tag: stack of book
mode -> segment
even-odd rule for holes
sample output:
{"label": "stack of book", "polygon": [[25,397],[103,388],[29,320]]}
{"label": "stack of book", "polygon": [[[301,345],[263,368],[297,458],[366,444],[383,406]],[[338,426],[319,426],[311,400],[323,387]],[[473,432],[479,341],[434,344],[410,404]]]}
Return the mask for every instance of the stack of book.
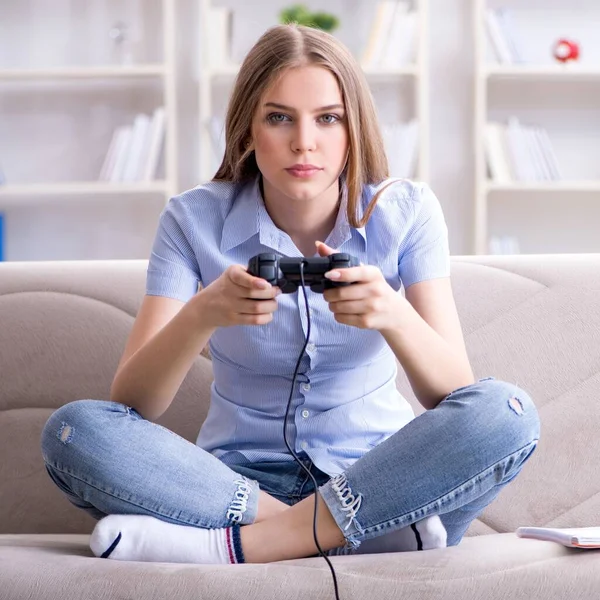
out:
{"label": "stack of book", "polygon": [[363,69],[391,69],[398,68],[414,63],[416,58],[417,27],[418,23],[417,13],[410,8],[409,2],[398,0],[379,0],[375,8],[374,15],[367,42],[360,60]]}
{"label": "stack of book", "polygon": [[147,182],[155,180],[162,151],[165,134],[165,107],[158,107],[151,117],[141,113],[136,116],[132,125],[125,125],[117,128],[114,132],[99,176],[100,180],[114,183],[123,182]]}
{"label": "stack of book", "polygon": [[524,49],[515,24],[512,11],[507,8],[501,8],[495,9],[487,8],[485,12],[485,21],[487,37],[491,51],[491,57],[499,64],[522,64],[528,62],[525,57]]}
{"label": "stack of book", "polygon": [[553,147],[547,132],[544,128],[536,126],[526,126],[521,124],[518,118],[513,116],[508,119],[508,125],[497,122],[488,122],[485,127],[485,152],[490,178],[496,183],[559,181],[563,179]]}

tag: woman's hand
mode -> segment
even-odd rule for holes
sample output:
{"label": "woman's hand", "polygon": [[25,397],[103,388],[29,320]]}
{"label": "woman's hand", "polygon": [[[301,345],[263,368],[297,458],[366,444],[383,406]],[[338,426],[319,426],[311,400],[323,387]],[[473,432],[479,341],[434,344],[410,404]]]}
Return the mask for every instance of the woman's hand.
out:
{"label": "woman's hand", "polygon": [[278,306],[275,297],[281,293],[280,289],[272,285],[261,278],[250,275],[242,265],[232,265],[226,269],[220,277],[199,292],[196,296],[199,308],[202,313],[202,318],[209,322],[215,327],[225,327],[237,325],[264,325],[272,321],[274,313]]}
{"label": "woman's hand", "polygon": [[[397,329],[400,325],[403,298],[388,284],[379,268],[374,266],[360,266],[329,271],[325,276],[332,281],[353,283],[353,285],[326,290],[324,296],[337,322],[363,329],[384,330]],[[322,242],[317,242],[317,248],[319,255],[325,257],[337,252]]]}

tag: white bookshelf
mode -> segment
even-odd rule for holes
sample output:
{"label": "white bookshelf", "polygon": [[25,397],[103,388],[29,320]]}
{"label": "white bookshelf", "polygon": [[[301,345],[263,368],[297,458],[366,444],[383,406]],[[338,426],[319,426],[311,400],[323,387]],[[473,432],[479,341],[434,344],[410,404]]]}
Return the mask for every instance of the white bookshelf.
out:
{"label": "white bookshelf", "polygon": [[[419,123],[416,179],[426,181],[429,177],[429,56],[428,52],[429,22],[429,0],[413,0],[411,4],[417,15],[415,63],[395,69],[368,68],[364,71],[373,92],[380,116],[389,113],[398,114],[401,122],[415,117]],[[233,56],[232,64],[216,69],[210,66],[210,40],[207,29],[210,25],[209,12],[212,4],[211,0],[199,0],[199,13],[202,65],[199,77],[199,172],[201,181],[209,180],[216,171],[217,158],[214,152],[208,123],[213,115],[218,113],[224,120],[228,96],[232,88],[244,52],[238,52],[238,56]],[[321,9],[334,14],[341,19],[341,28],[332,32],[358,54],[359,47],[353,43],[360,25],[363,29],[363,36],[369,32],[364,27],[370,25],[376,3],[368,0],[334,0]],[[237,45],[247,50],[264,30],[278,23],[277,17],[281,8],[289,6],[289,2],[264,2],[265,7],[263,20],[254,17],[250,11],[258,12],[255,6],[248,6],[241,0],[231,0],[218,3],[219,7],[225,5],[234,10],[234,19],[244,20],[244,28],[234,32],[237,37],[246,35],[246,41]],[[310,6],[316,10],[319,6]]]}
{"label": "white bookshelf", "polygon": [[[579,2],[575,11],[559,1],[473,0],[473,15],[475,50],[475,100],[474,123],[475,200],[472,244],[474,254],[489,254],[491,236],[515,235],[523,253],[572,252],[600,252],[600,162],[596,159],[600,152],[600,111],[595,110],[600,104],[600,44],[596,43],[593,28],[576,26],[588,16],[590,24],[600,19],[600,10],[594,0]],[[490,121],[501,122],[515,114],[523,121],[543,126],[547,130],[561,162],[564,179],[557,181],[518,181],[500,182],[490,179],[485,153],[485,126]],[[513,64],[494,64],[486,35],[485,9],[510,8],[516,16],[521,11],[528,11],[525,16],[537,15],[536,28],[518,31],[529,45],[539,36],[547,17],[557,21],[555,37],[577,38],[576,32],[581,32],[583,53],[580,61],[563,64],[554,61],[550,54],[551,45],[546,38],[540,37],[538,47],[533,50],[539,60]],[[555,17],[565,15],[564,22]]]}
{"label": "white bookshelf", "polygon": [[[94,0],[74,4],[59,0],[50,7],[41,0],[34,0],[26,6],[16,3],[4,12],[0,32],[4,42],[0,42],[0,106],[6,118],[0,129],[0,166],[7,181],[0,188],[0,210],[5,220],[6,260],[28,260],[126,258],[147,258],[161,206],[179,191],[179,117],[177,89],[176,40],[178,29],[176,18],[176,0],[151,0],[142,4],[136,0],[108,4]],[[161,160],[156,180],[144,182],[114,183],[99,180],[100,170],[115,128],[130,123],[138,112],[150,115],[159,106],[165,107],[166,127]],[[137,33],[133,34],[132,59],[122,63],[112,57],[108,29],[118,20],[128,20]],[[72,226],[69,235],[82,237],[69,246],[57,242],[52,233],[56,219]],[[102,236],[111,250],[85,243],[86,231],[103,226]],[[124,224],[126,219],[138,244],[135,248],[124,236],[128,235]],[[143,233],[136,231],[137,223],[153,223]],[[134,217],[128,207],[128,202],[138,210]],[[100,226],[97,214],[106,217]]]}

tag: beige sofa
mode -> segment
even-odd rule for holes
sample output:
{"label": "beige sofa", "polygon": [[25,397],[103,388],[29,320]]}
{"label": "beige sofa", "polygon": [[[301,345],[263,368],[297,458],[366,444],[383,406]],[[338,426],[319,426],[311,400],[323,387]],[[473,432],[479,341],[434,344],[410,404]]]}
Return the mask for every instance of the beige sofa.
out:
{"label": "beige sofa", "polygon": [[[518,526],[570,527],[600,524],[600,254],[508,257],[453,257],[452,264],[455,295],[476,377],[492,375],[524,386],[536,401],[543,425],[539,447],[520,475],[473,524],[460,546],[423,552],[332,558],[338,575],[341,600],[397,599],[600,599],[600,551],[568,549],[555,543],[517,538],[514,532]],[[84,398],[107,399],[110,383],[144,290],[146,262],[140,261],[5,263],[0,265],[0,599],[47,600],[145,599],[269,599],[334,598],[331,574],[322,557],[261,565],[209,566],[123,562],[94,558],[87,546],[94,520],[68,503],[46,474],[38,446],[41,428],[52,411],[68,401]],[[192,441],[207,411],[212,368],[208,359],[200,355],[162,423]],[[421,413],[402,375],[397,384]]]}

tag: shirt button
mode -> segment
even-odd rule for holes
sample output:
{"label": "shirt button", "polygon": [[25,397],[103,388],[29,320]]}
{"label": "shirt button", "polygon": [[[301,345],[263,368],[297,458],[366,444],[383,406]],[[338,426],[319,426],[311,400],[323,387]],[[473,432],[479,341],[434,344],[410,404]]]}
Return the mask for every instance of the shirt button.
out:
{"label": "shirt button", "polygon": [[310,391],[311,387],[312,386],[308,383],[304,383],[303,385],[302,383],[302,389],[305,391]]}
{"label": "shirt button", "polygon": [[301,444],[301,448],[305,450],[308,448],[308,443],[305,441],[304,440]]}
{"label": "shirt button", "polygon": [[307,349],[309,352],[313,352],[317,349],[316,348],[315,344],[311,343],[310,342],[307,346]]}
{"label": "shirt button", "polygon": [[302,413],[302,417],[304,418],[308,418],[310,414],[308,410],[303,410]]}

